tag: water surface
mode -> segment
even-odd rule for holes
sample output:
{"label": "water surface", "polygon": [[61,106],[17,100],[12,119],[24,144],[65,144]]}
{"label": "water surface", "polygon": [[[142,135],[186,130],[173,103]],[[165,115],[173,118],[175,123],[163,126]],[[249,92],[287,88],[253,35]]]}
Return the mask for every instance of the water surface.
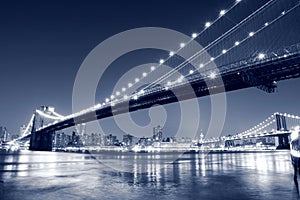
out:
{"label": "water surface", "polygon": [[39,152],[23,151],[16,153],[0,152],[0,189],[1,199],[46,199],[145,199],[244,199],[298,199],[297,189],[293,180],[293,172],[288,151],[247,153],[226,153],[202,154],[184,154],[174,162],[169,162],[170,154],[153,155],[145,153],[141,154],[101,154],[97,155],[53,152]]}

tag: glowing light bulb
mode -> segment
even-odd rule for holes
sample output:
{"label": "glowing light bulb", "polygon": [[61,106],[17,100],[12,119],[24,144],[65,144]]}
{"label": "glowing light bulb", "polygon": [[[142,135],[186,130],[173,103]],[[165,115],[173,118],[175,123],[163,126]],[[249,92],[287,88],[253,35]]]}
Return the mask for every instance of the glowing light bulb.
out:
{"label": "glowing light bulb", "polygon": [[216,77],[216,73],[212,72],[209,76],[211,79],[215,79]]}
{"label": "glowing light bulb", "polygon": [[220,12],[220,16],[221,16],[225,15],[226,11],[225,10],[221,10]]}
{"label": "glowing light bulb", "polygon": [[228,51],[225,49],[223,49],[222,52],[224,54]]}
{"label": "glowing light bulb", "polygon": [[192,38],[196,38],[197,37],[197,33],[193,33],[192,36]]}
{"label": "glowing light bulb", "polygon": [[237,41],[235,42],[235,46],[237,46],[241,43],[238,41]]}
{"label": "glowing light bulb", "polygon": [[119,96],[120,94],[120,92],[118,90],[116,93],[116,96]]}
{"label": "glowing light bulb", "polygon": [[250,32],[249,35],[250,37],[254,36],[255,33],[254,32]]}
{"label": "glowing light bulb", "polygon": [[131,88],[132,87],[132,83],[128,83],[128,87]]}
{"label": "glowing light bulb", "polygon": [[122,89],[122,92],[125,92],[126,90],[126,88],[124,86]]}
{"label": "glowing light bulb", "polygon": [[164,63],[164,60],[162,59],[160,59],[159,63],[162,64]]}
{"label": "glowing light bulb", "polygon": [[185,43],[180,43],[180,47],[183,48],[185,45]]}
{"label": "glowing light bulb", "polygon": [[169,56],[173,56],[174,54],[174,52],[172,51],[170,51]]}
{"label": "glowing light bulb", "polygon": [[133,99],[136,100],[138,99],[138,96],[136,95],[134,95]]}
{"label": "glowing light bulb", "polygon": [[139,78],[135,78],[135,81],[136,83],[139,82]]}
{"label": "glowing light bulb", "polygon": [[206,22],[205,25],[206,29],[207,28],[211,26],[211,22]]}
{"label": "glowing light bulb", "polygon": [[147,75],[147,73],[145,72],[141,75],[144,77],[148,76]]}
{"label": "glowing light bulb", "polygon": [[190,69],[189,74],[193,74],[194,72],[195,71],[191,70]]}
{"label": "glowing light bulb", "polygon": [[155,66],[151,66],[150,69],[152,71],[156,70],[155,69]]}
{"label": "glowing light bulb", "polygon": [[260,60],[264,59],[266,55],[262,53],[260,53],[259,52],[258,57]]}
{"label": "glowing light bulb", "polygon": [[205,65],[201,63],[199,66],[201,68],[205,67],[203,66]]}

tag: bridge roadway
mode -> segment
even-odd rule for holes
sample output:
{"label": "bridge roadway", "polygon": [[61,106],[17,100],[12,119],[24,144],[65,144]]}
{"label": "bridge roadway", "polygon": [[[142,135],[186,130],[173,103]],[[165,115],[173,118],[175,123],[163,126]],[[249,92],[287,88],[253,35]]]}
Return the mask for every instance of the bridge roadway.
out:
{"label": "bridge roadway", "polygon": [[[136,100],[132,99],[117,103],[113,106],[106,106],[70,119],[66,119],[36,131],[36,133],[45,132],[50,132],[59,130],[79,124],[120,114],[148,108],[158,104],[162,105],[171,103],[178,102],[178,99],[183,100],[195,98],[195,93],[197,97],[201,97],[222,92],[226,92],[236,90],[252,87],[257,87],[267,92],[274,92],[277,86],[277,82],[283,80],[294,78],[298,78],[300,75],[300,52],[283,56],[275,59],[257,60],[253,63],[245,62],[243,64],[223,66],[219,68],[220,73],[215,79],[207,78],[202,78],[200,74],[196,73],[187,77],[188,82],[186,82],[173,86],[171,90],[166,90],[163,86],[157,85],[145,90],[145,93]],[[192,91],[186,88],[192,86],[194,90]],[[213,86],[209,88],[208,86]]]}

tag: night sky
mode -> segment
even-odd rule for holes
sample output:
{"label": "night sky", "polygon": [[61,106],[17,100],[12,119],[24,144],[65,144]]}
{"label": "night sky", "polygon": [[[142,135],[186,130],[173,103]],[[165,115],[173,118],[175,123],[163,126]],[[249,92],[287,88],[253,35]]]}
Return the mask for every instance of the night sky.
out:
{"label": "night sky", "polygon": [[[53,105],[58,113],[65,115],[72,113],[72,91],[76,74],[81,64],[90,51],[105,39],[126,30],[142,27],[163,27],[178,31],[190,36],[194,32],[202,30],[206,21],[215,19],[219,11],[233,4],[233,0],[221,1],[217,0],[205,1],[173,1],[169,0],[161,1],[156,0],[142,1],[55,1],[13,1],[0,1],[0,89],[1,93],[0,114],[0,126],[4,126],[12,133],[17,133],[21,124],[27,124],[34,110],[42,105]],[[278,82],[278,93],[268,94],[256,88],[246,89],[227,93],[227,113],[223,134],[230,134],[242,131],[255,125],[273,113],[280,112],[300,115],[299,95],[300,78]],[[261,40],[269,46],[281,45],[280,41],[287,45],[300,42],[299,19],[291,16],[285,23],[280,23],[264,35]],[[167,52],[158,51],[145,53],[141,54],[137,53],[122,59],[125,69],[120,70],[120,61],[113,64],[105,77],[121,76],[120,71],[128,70],[138,64],[156,62],[162,56],[166,56]],[[224,19],[224,24],[233,25],[246,10],[256,9],[267,0],[245,0],[234,9],[230,17]],[[209,96],[199,99],[201,110],[201,128],[205,133],[210,117],[210,105]],[[107,87],[99,89],[97,96],[100,103],[112,91],[113,79],[107,78]],[[120,131],[109,118],[100,122],[107,133],[119,133]],[[133,118],[140,124],[146,124],[149,119],[146,111],[133,113]],[[170,111],[175,113],[164,128],[164,133],[169,134],[175,131],[176,111]],[[174,110],[178,105],[174,104],[166,106],[167,110]],[[290,29],[284,34],[282,26],[286,26]],[[138,61],[137,63],[132,61],[132,57]],[[293,12],[300,13],[299,8]],[[283,6],[286,1],[281,0]],[[252,44],[253,48],[259,47]],[[285,37],[290,39],[283,41]]]}

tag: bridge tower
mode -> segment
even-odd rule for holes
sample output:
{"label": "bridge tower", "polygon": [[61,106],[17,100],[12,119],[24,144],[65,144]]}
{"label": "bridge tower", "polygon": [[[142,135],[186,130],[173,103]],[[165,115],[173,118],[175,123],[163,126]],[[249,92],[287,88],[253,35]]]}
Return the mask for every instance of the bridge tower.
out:
{"label": "bridge tower", "polygon": [[35,111],[32,128],[31,132],[30,145],[29,149],[31,150],[44,151],[50,151],[52,150],[54,135],[55,137],[55,131],[52,131],[38,132],[36,130],[54,121],[45,117],[41,116],[41,112],[51,116],[54,111],[53,107],[43,106],[42,105],[40,109]]}
{"label": "bridge tower", "polygon": [[[277,114],[276,115],[276,121],[277,131],[288,131],[287,127],[286,118],[287,117]],[[278,138],[279,145],[278,145],[277,149],[289,149],[290,145],[289,147],[289,140],[288,135],[284,134],[283,135],[279,135]]]}

